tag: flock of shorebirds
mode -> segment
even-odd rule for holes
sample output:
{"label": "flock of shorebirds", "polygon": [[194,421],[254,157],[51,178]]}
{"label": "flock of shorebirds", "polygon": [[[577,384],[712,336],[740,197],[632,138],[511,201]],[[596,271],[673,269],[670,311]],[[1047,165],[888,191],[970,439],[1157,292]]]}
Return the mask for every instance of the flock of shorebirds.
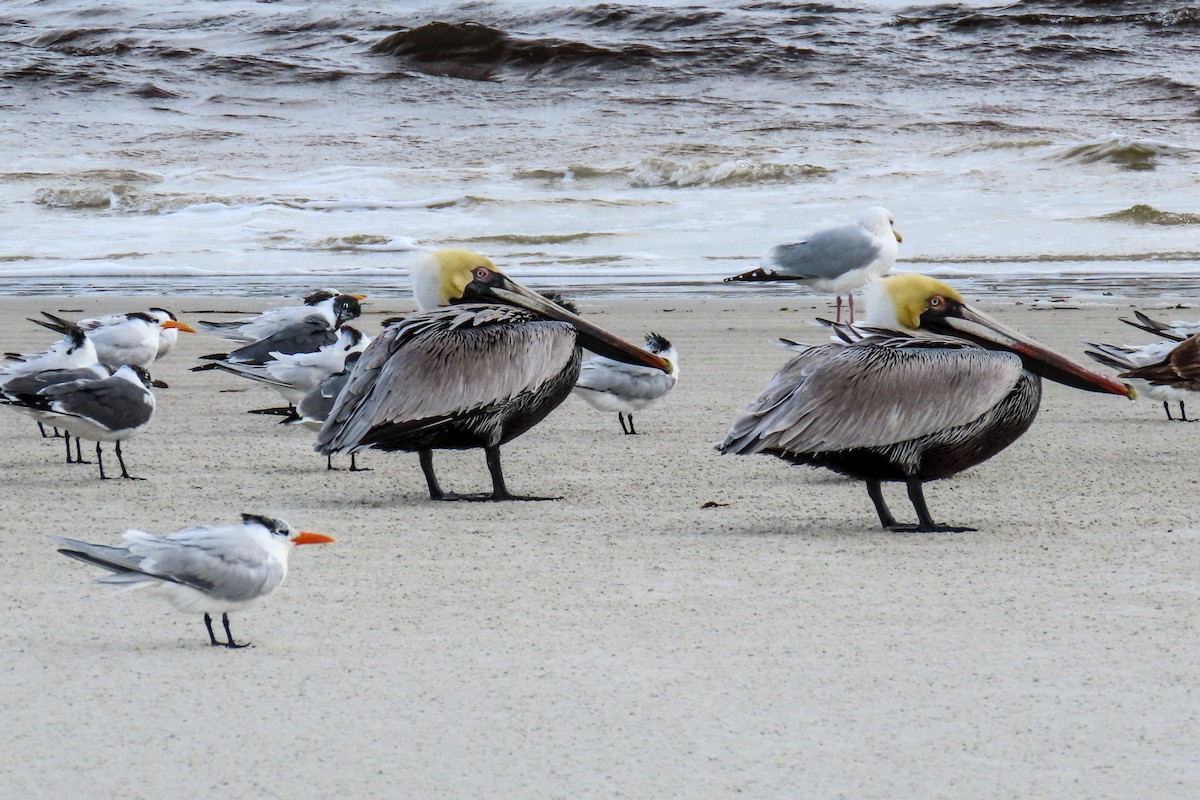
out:
{"label": "flock of shorebirds", "polygon": [[[1184,409],[1182,391],[1195,390],[1200,361],[1200,324],[1159,323],[1141,314],[1135,324],[1173,341],[1145,348],[1094,343],[1088,355],[1120,372],[1119,380],[1095,373],[972,308],[950,285],[919,274],[888,275],[901,240],[890,211],[874,207],[857,222],[773,248],[757,268],[727,281],[789,281],[839,296],[829,344],[787,346],[798,351],[735,418],[716,450],[725,454],[769,453],[789,462],[820,466],[863,481],[884,529],[892,531],[968,531],[972,528],[935,523],[924,500],[923,483],[956,474],[997,454],[1027,431],[1039,408],[1042,377],[1076,388],[1134,398],[1138,392]],[[634,434],[633,414],[667,394],[679,378],[678,354],[664,336],[649,334],[643,347],[623,340],[582,317],[563,299],[529,290],[509,277],[483,254],[445,248],[430,253],[411,273],[418,312],[387,321],[374,339],[349,324],[360,315],[363,296],[322,289],[298,305],[272,309],[250,319],[196,324],[239,345],[205,357],[196,370],[221,370],[277,389],[287,406],[255,410],[316,431],[314,450],[330,458],[368,450],[417,452],[432,501],[554,500],[511,493],[501,465],[501,447],[541,421],[572,393],[605,412],[617,412],[623,432]],[[102,479],[101,442],[113,442],[122,477],[129,478],[120,443],[148,427],[156,404],[148,367],[171,351],[179,333],[197,331],[162,308],[72,322],[50,314],[34,321],[63,335],[47,352],[15,355],[0,370],[0,404],[29,415],[64,438],[67,462],[83,461],[79,439],[93,441]],[[54,537],[62,553],[109,571],[102,583],[155,587],[184,610],[203,613],[211,644],[235,647],[227,614],[267,596],[283,582],[291,545],[333,541],[321,534],[294,530],[282,521],[247,513],[239,524],[189,528],[162,536],[127,530],[119,547]],[[446,449],[482,449],[491,475],[491,492],[463,495],[443,491],[434,468],[434,452]],[[918,522],[898,523],[883,498],[884,482],[904,482]],[[864,286],[867,316],[854,321],[853,290]],[[214,636],[211,613],[221,613],[226,641]],[[841,321],[842,295],[849,295],[850,321]],[[582,349],[596,354],[585,364]]]}

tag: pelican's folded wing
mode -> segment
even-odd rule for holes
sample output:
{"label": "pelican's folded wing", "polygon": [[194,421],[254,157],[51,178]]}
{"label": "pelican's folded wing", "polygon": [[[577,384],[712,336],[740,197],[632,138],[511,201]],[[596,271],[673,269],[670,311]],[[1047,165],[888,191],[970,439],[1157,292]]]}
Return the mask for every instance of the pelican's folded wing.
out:
{"label": "pelican's folded wing", "polygon": [[818,452],[890,445],[968,423],[982,416],[1014,389],[1024,369],[1017,355],[946,342],[912,339],[879,344],[831,345],[811,348],[785,364],[762,392],[734,421],[727,436],[717,448],[723,452],[752,453],[770,449],[792,452]]}

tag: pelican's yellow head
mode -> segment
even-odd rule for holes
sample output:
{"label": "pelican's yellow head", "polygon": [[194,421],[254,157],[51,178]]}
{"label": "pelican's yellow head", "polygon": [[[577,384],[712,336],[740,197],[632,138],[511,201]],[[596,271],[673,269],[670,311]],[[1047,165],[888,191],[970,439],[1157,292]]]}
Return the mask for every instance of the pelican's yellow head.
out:
{"label": "pelican's yellow head", "polygon": [[500,272],[489,258],[478,253],[464,249],[440,249],[433,252],[411,271],[415,300],[422,311],[450,304],[461,299],[467,287],[474,278],[474,271],[482,266],[491,272]]}
{"label": "pelican's yellow head", "polygon": [[921,315],[938,304],[949,300],[960,304],[964,302],[962,296],[945,282],[923,275],[911,273],[885,276],[868,283],[864,290],[867,306],[866,325],[896,329],[914,330],[919,328]]}

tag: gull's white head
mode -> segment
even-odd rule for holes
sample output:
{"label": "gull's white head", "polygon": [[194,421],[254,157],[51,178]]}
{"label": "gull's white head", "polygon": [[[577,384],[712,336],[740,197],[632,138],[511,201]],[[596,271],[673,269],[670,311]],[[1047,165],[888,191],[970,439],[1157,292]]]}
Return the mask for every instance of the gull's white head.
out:
{"label": "gull's white head", "polygon": [[894,216],[887,208],[873,207],[866,211],[859,221],[859,225],[875,236],[883,239],[894,238],[897,243],[903,241],[901,234],[894,227]]}

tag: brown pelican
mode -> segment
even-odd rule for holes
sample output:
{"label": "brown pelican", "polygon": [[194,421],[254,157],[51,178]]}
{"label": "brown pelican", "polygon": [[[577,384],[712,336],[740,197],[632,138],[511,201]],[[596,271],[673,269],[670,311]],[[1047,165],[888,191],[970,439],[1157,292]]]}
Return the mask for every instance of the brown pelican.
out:
{"label": "brown pelican", "polygon": [[[949,477],[998,453],[1022,435],[1036,416],[1041,396],[1040,376],[1080,389],[1134,396],[1132,389],[1078,365],[968,306],[957,292],[945,283],[920,275],[906,274],[873,281],[867,289],[869,319],[883,328],[854,343],[810,347],[783,366],[756,399],[735,418],[719,452],[740,454],[767,452],[794,463],[821,466],[864,481],[884,529],[896,531],[966,531],[974,529],[935,524],[922,494],[925,481]],[[919,521],[917,525],[898,524],[884,503],[882,481],[904,481]],[[929,338],[900,331],[923,331],[955,338]]]}
{"label": "brown pelican", "polygon": [[[492,500],[541,499],[514,495],[507,490],[500,463],[500,446],[530,429],[567,398],[579,374],[582,345],[601,355],[670,372],[668,361],[619,339],[505,276],[487,257],[465,250],[438,250],[412,271],[414,293],[421,311],[389,326],[364,352],[317,437],[315,447],[320,454],[351,453],[370,448],[418,452],[431,500],[470,499]],[[457,496],[442,492],[433,469],[432,450],[484,448],[493,486],[491,495]]]}
{"label": "brown pelican", "polygon": [[896,260],[902,236],[894,227],[894,218],[891,212],[882,207],[874,207],[867,210],[857,223],[821,230],[799,241],[777,245],[762,258],[759,268],[730,278],[725,281],[791,281],[809,286],[819,292],[837,294],[837,320],[841,319],[842,294],[849,295],[850,322],[854,322],[854,303],[853,292],[874,277],[882,276],[890,270]]}

